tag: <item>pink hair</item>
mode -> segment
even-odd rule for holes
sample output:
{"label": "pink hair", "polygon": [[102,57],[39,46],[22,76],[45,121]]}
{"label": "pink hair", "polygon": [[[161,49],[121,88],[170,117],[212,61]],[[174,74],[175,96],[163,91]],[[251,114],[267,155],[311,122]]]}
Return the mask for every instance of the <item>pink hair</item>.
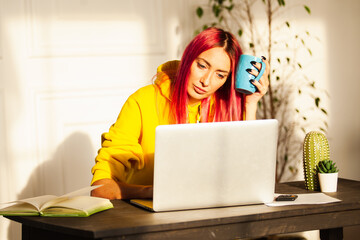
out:
{"label": "pink hair", "polygon": [[210,97],[201,101],[201,121],[205,122],[212,121],[233,121],[242,120],[243,105],[242,94],[235,91],[235,72],[238,61],[242,51],[238,42],[234,36],[230,33],[218,28],[208,28],[196,36],[189,44],[184,51],[175,81],[173,83],[173,88],[171,108],[175,114],[176,123],[184,123],[188,122],[187,115],[187,109],[188,97],[187,88],[191,65],[198,56],[203,52],[216,47],[222,47],[227,53],[230,59],[231,65],[230,73],[227,80],[222,87],[218,89],[214,95],[215,106],[214,113],[214,119],[208,119],[210,111]]}

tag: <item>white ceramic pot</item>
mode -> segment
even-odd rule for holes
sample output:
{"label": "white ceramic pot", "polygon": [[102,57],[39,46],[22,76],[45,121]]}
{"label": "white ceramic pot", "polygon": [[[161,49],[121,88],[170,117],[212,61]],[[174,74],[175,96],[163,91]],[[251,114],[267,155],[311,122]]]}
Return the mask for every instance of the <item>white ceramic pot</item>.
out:
{"label": "white ceramic pot", "polygon": [[318,173],[320,188],[322,192],[335,192],[337,191],[338,173],[338,172],[334,173]]}

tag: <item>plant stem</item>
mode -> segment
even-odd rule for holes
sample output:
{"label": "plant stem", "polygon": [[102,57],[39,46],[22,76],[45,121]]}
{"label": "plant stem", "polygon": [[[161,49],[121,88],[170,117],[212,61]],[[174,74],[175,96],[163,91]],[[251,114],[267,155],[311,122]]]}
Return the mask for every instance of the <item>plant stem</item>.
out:
{"label": "plant stem", "polygon": [[[249,27],[251,39],[251,43],[254,45],[255,44],[254,33],[253,17],[252,17],[250,5],[248,0],[245,1],[246,9],[246,13],[248,17],[249,21],[249,25],[250,25]],[[253,56],[254,55],[256,55],[255,47],[252,47]]]}
{"label": "plant stem", "polygon": [[[272,0],[268,0],[267,4],[268,20],[269,39],[268,42],[269,43],[268,48],[268,59],[270,66],[271,64],[271,57],[272,39]],[[271,74],[269,77],[269,92],[268,90],[270,101],[269,99],[270,105],[270,116],[271,118],[275,118],[274,104],[273,97],[271,82]]]}

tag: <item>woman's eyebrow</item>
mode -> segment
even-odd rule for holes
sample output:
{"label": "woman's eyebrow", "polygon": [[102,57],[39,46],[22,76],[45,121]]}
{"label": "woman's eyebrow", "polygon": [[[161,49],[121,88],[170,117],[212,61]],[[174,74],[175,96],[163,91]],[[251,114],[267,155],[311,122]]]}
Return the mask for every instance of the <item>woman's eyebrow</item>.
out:
{"label": "woman's eyebrow", "polygon": [[[197,58],[203,61],[210,67],[211,67],[211,65],[206,59],[202,58]],[[229,74],[229,71],[219,69],[215,70],[221,72],[228,74]]]}

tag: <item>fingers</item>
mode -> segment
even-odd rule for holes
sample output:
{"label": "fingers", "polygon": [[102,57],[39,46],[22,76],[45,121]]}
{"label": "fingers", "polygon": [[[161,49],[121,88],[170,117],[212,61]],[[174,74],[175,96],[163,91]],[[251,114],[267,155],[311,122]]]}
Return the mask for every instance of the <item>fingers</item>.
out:
{"label": "fingers", "polygon": [[[266,66],[264,74],[262,76],[259,81],[254,80],[253,79],[252,84],[256,86],[258,90],[261,95],[265,95],[267,92],[269,85],[269,80],[268,76],[270,71],[269,63],[267,59],[265,57],[261,57],[265,65],[266,63]],[[249,70],[248,72],[256,77],[257,77],[261,68],[261,63],[256,62],[252,62],[252,65],[258,70],[251,70],[251,73]]]}
{"label": "fingers", "polygon": [[[256,77],[257,77],[262,67],[262,63],[254,61],[251,61],[252,67],[253,65],[255,69],[247,69],[247,72],[251,74]],[[264,73],[264,75],[268,75],[269,73],[269,63],[267,59],[263,56],[262,55],[262,59],[266,66]]]}
{"label": "fingers", "polygon": [[268,84],[266,84],[262,83],[262,80],[259,81],[253,80],[251,81],[253,85],[255,85],[258,91],[261,95],[265,95],[267,92],[268,88]]}
{"label": "fingers", "polygon": [[265,64],[266,64],[266,68],[264,74],[264,75],[268,76],[270,72],[270,70],[269,61],[263,56],[262,55],[262,59]]}

